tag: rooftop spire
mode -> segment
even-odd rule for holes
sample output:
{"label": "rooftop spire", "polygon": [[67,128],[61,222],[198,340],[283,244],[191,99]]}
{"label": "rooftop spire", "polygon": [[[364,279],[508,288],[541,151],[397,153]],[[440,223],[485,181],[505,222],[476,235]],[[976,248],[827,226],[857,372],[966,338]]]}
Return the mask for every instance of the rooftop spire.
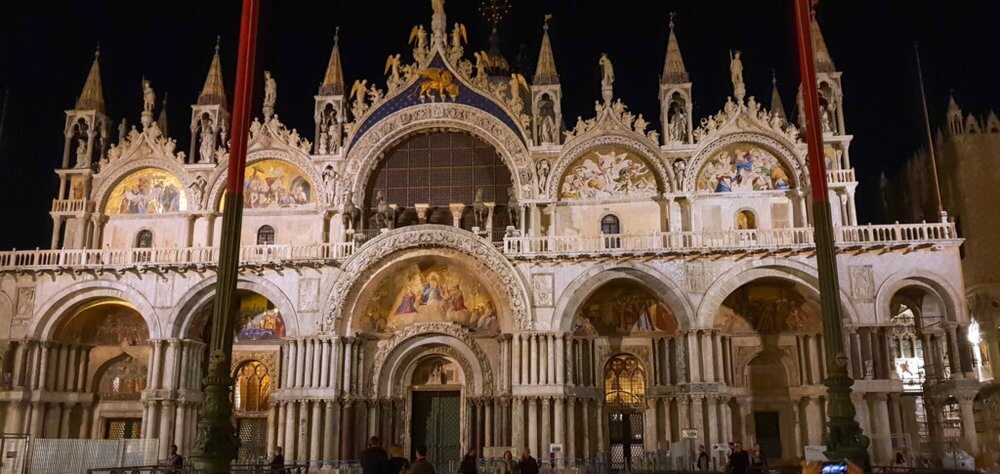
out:
{"label": "rooftop spire", "polygon": [[222,78],[220,54],[219,54],[221,38],[217,36],[214,55],[202,90],[198,98],[198,105],[220,105],[225,106],[227,101]]}
{"label": "rooftop spire", "polygon": [[335,32],[333,47],[324,79],[319,91],[320,95],[344,95],[344,80],[341,59],[339,49],[339,26],[337,26]]}
{"label": "rooftop spire", "polygon": [[168,129],[167,106],[167,94],[165,91],[164,93],[160,112],[157,118],[157,124],[159,129],[163,136],[169,136]]}
{"label": "rooftop spire", "polygon": [[825,72],[827,73],[834,72],[836,69],[826,45],[825,41],[816,19],[815,9],[811,15],[810,25],[811,23],[811,35],[813,39],[814,53],[814,61],[816,66],[817,72]]}
{"label": "rooftop spire", "polygon": [[96,110],[103,113],[105,104],[100,74],[99,60],[100,52],[99,43],[96,48],[92,65],[86,80],[81,94],[78,98],[76,104],[76,109],[81,110]]}
{"label": "rooftop spire", "polygon": [[787,119],[781,98],[776,83],[776,75],[774,70],[772,70],[772,91],[770,111],[783,119]]}
{"label": "rooftop spire", "polygon": [[532,81],[533,85],[545,85],[558,84],[559,80],[554,60],[548,32],[549,26],[548,22],[552,18],[552,14],[546,14],[544,18],[543,35],[535,74]]}
{"label": "rooftop spire", "polygon": [[661,77],[661,83],[680,83],[689,82],[689,76],[684,64],[674,30],[674,19],[676,12],[670,13],[668,42],[664,65],[663,73]]}

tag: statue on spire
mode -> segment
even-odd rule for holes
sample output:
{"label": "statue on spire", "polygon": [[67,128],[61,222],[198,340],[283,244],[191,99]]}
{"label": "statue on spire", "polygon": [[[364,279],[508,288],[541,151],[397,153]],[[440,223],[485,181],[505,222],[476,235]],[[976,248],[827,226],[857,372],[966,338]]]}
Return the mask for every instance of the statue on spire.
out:
{"label": "statue on spire", "polygon": [[736,53],[730,52],[730,60],[731,80],[734,88],[734,92],[737,102],[742,103],[745,95],[745,87],[743,79],[743,66],[741,58],[741,51],[737,50],[734,52]]}
{"label": "statue on spire", "polygon": [[265,120],[270,119],[273,115],[276,102],[277,87],[276,82],[269,70],[264,71],[265,80],[263,106]]}
{"label": "statue on spire", "polygon": [[610,103],[613,95],[613,84],[615,79],[612,62],[611,61],[606,53],[602,53],[599,62],[599,66],[601,67],[602,75],[601,85],[602,97],[606,103]]}
{"label": "statue on spire", "polygon": [[143,79],[142,82],[143,104],[143,111],[141,115],[141,122],[144,127],[149,127],[153,121],[153,112],[156,100],[156,95],[149,80]]}

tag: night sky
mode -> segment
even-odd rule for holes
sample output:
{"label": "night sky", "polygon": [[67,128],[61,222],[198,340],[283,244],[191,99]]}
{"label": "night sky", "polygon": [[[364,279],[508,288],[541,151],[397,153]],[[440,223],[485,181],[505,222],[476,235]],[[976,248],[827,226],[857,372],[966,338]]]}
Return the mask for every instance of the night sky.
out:
{"label": "night sky", "polygon": [[[0,88],[10,87],[10,99],[0,149],[0,249],[47,247],[52,229],[48,211],[58,188],[54,170],[62,157],[64,112],[75,104],[99,41],[106,111],[115,124],[123,117],[137,125],[141,108],[140,80],[150,78],[159,98],[169,93],[170,134],[188,151],[190,111],[205,78],[217,34],[222,36],[223,73],[231,100],[240,8],[239,2],[16,1],[0,0]],[[772,68],[776,71],[786,111],[794,113],[798,77],[790,0],[720,1],[543,1],[511,0],[512,12],[500,25],[501,49],[513,63],[523,46],[529,81],[533,72],[545,13],[553,13],[550,34],[563,89],[563,114],[568,125],[593,115],[593,104],[600,94],[599,55],[607,51],[616,68],[615,95],[656,125],[658,82],[665,52],[669,12],[677,11],[676,30],[684,59],[694,85],[694,120],[716,113],[730,94],[728,49],[742,49],[748,94],[769,105]],[[855,137],[850,153],[860,181],[858,202],[861,222],[884,222],[878,191],[879,173],[896,171],[924,141],[913,49],[914,39],[920,42],[932,122],[941,122],[951,89],[965,111],[983,115],[999,105],[998,68],[1000,1],[825,1],[818,6],[818,17],[832,58],[843,75],[846,126]],[[406,62],[411,60],[407,37],[414,23],[430,24],[430,1],[324,1],[302,2],[264,0],[258,66],[272,71],[278,83],[277,112],[285,123],[311,138],[313,98],[327,65],[335,26],[339,25],[345,76],[348,84],[359,78],[384,84],[383,68],[387,54],[401,52]],[[488,26],[478,13],[479,0],[447,0],[449,26],[457,21],[467,24],[471,45],[465,51],[487,49]]]}

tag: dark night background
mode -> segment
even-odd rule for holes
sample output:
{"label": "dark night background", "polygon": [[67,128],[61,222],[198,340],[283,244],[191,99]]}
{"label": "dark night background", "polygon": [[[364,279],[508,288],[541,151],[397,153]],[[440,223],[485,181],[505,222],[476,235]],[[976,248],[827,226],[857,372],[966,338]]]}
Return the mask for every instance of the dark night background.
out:
{"label": "dark night background", "polygon": [[[216,35],[222,36],[223,71],[231,101],[240,8],[239,2],[16,1],[0,0],[0,88],[10,87],[10,98],[0,151],[0,249],[47,247],[51,231],[50,204],[58,189],[54,169],[62,159],[64,110],[73,107],[92,61],[95,44],[100,43],[106,112],[115,124],[123,117],[137,125],[141,108],[140,79],[149,77],[159,97],[169,93],[170,136],[178,139],[178,150],[188,150],[190,111],[205,78]],[[798,77],[790,0],[728,1],[683,1],[510,0],[513,10],[500,25],[502,50],[513,63],[523,43],[529,81],[533,72],[544,13],[552,13],[551,39],[563,89],[563,114],[568,125],[593,115],[593,103],[599,96],[598,56],[607,51],[616,68],[615,93],[634,111],[658,122],[657,84],[666,48],[668,12],[677,11],[676,30],[684,59],[694,85],[695,121],[718,111],[730,93],[728,49],[742,49],[748,94],[769,105],[772,68],[776,70],[786,112],[794,113]],[[1000,1],[841,1],[825,0],[818,7],[820,25],[837,68],[843,72],[847,131],[856,136],[850,153],[860,181],[858,203],[861,222],[884,222],[878,185],[880,173],[896,171],[924,141],[912,41],[920,41],[932,123],[941,123],[951,88],[964,111],[983,114],[1000,103],[996,52],[1000,50]],[[402,51],[405,61],[412,61],[406,41],[412,24],[430,24],[430,1],[267,1],[262,11],[258,66],[272,70],[278,83],[277,112],[286,124],[311,138],[313,98],[328,61],[335,26],[340,25],[345,78],[348,84],[361,77],[384,85],[383,67],[388,54]],[[488,26],[477,11],[479,0],[447,0],[448,21],[467,24],[471,45],[466,51],[487,49]]]}

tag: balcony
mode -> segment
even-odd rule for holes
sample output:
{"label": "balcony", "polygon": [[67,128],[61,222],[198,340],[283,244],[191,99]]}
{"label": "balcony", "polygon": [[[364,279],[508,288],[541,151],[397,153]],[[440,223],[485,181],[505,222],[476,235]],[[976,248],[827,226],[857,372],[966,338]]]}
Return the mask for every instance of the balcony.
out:
{"label": "balcony", "polygon": [[848,169],[827,170],[828,183],[851,183],[856,181],[855,176],[855,172],[853,168]]}
{"label": "balcony", "polygon": [[92,211],[93,206],[91,201],[84,199],[53,199],[51,212],[56,213],[76,213],[88,211]]}
{"label": "balcony", "polygon": [[[494,241],[503,252],[512,258],[625,254],[652,254],[807,250],[814,247],[813,228],[797,228],[761,230],[733,230],[710,232],[669,232],[641,235],[623,234],[588,236],[492,237]],[[20,250],[0,252],[0,271],[39,271],[115,270],[130,268],[216,266],[219,256],[217,247],[171,248]],[[922,223],[841,227],[835,228],[835,243],[844,249],[911,248],[961,243],[953,223]],[[361,245],[353,242],[341,242],[303,245],[254,245],[240,247],[240,263],[247,266],[287,266],[317,264],[346,259]]]}
{"label": "balcony", "polygon": [[[512,256],[542,256],[600,254],[632,254],[730,252],[764,250],[786,250],[807,249],[815,247],[812,227],[801,228],[746,230],[732,230],[709,232],[667,232],[642,235],[619,234],[590,236],[561,236],[509,237],[504,239],[503,252]],[[919,246],[960,242],[954,224],[922,223],[839,227],[835,228],[834,236],[836,245],[841,248],[885,248]]]}

